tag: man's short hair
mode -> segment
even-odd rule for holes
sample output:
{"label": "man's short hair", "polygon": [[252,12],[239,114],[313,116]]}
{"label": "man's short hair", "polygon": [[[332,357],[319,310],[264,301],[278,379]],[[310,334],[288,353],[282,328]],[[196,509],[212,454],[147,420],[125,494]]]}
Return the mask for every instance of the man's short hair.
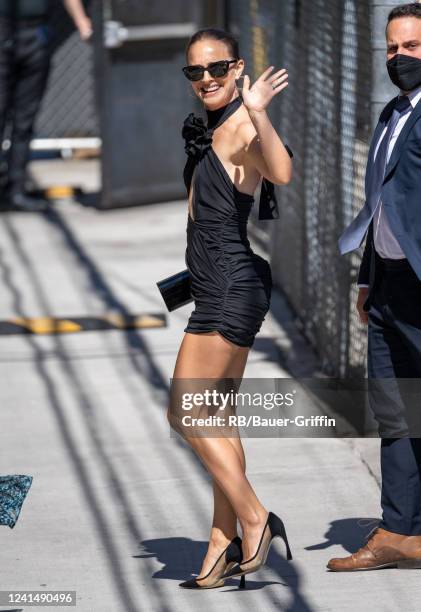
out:
{"label": "man's short hair", "polygon": [[405,17],[416,17],[421,19],[421,3],[417,2],[414,2],[406,4],[397,6],[390,11],[387,21],[387,25],[393,20],[398,18]]}

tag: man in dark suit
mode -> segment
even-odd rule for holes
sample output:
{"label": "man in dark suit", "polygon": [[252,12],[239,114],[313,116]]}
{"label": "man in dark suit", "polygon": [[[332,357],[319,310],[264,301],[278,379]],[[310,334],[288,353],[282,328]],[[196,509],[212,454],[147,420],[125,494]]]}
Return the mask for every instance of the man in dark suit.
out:
{"label": "man in dark suit", "polygon": [[[421,379],[421,3],[412,3],[396,7],[390,12],[386,29],[387,47],[387,70],[392,81],[400,90],[400,95],[389,102],[381,114],[369,151],[366,175],[366,201],[363,208],[339,239],[339,246],[342,254],[358,248],[367,234],[366,244],[358,278],[359,292],[357,307],[362,321],[368,324],[368,378],[381,392],[370,393],[370,404],[378,421],[381,439],[381,460],[382,482],[381,503],[383,512],[380,524],[370,535],[366,545],[350,556],[329,560],[328,568],[335,571],[344,571],[390,567],[421,569],[421,438],[412,437],[399,420],[404,411],[398,401],[404,401],[395,392],[400,378]],[[387,406],[393,407],[387,416]]]}
{"label": "man in dark suit", "polygon": [[[34,124],[46,87],[51,61],[51,40],[50,14],[57,0],[0,0],[0,146],[3,141],[7,123],[11,126],[10,146],[3,160],[0,180],[0,211],[15,210],[31,212],[45,210],[47,204],[43,199],[31,197],[25,190],[25,176]],[[85,12],[82,0],[62,0],[79,31],[82,40],[87,40],[92,33],[90,21]]]}

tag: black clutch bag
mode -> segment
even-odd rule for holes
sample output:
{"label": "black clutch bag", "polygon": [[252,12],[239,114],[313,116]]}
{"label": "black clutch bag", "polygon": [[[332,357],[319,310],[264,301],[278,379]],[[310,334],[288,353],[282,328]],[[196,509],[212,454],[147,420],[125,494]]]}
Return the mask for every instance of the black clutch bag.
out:
{"label": "black clutch bag", "polygon": [[191,294],[191,278],[188,268],[180,272],[170,276],[156,283],[167,307],[168,311],[172,311],[194,300]]}

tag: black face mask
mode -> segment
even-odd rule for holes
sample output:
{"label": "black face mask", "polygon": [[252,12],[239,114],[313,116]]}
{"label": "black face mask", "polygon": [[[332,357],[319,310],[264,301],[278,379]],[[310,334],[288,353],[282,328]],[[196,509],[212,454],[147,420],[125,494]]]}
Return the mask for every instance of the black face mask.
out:
{"label": "black face mask", "polygon": [[389,76],[393,83],[402,90],[408,92],[414,89],[421,84],[421,59],[403,54],[395,54],[386,64]]}

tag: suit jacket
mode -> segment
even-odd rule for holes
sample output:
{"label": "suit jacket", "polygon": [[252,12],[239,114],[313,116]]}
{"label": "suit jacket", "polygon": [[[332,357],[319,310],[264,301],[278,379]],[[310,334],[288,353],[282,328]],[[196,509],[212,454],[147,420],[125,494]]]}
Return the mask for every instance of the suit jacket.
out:
{"label": "suit jacket", "polygon": [[[418,277],[421,281],[421,99],[412,111],[396,141],[390,158],[387,164],[381,194],[381,199],[391,229],[401,248]],[[375,252],[373,237],[373,221],[368,230],[365,248],[358,276],[358,284],[368,284],[372,288],[374,281]],[[366,175],[366,191],[373,165],[372,160],[376,145],[393,111],[397,98],[395,98],[386,105],[381,114],[373,136],[368,156]]]}

